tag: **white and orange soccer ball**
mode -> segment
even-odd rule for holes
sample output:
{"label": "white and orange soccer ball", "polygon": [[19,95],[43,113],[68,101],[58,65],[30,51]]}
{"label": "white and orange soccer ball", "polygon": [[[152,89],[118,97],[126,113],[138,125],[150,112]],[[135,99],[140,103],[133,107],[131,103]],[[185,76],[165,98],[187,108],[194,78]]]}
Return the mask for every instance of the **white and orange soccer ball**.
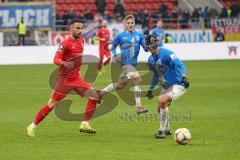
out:
{"label": "white and orange soccer ball", "polygon": [[191,134],[189,130],[185,128],[180,128],[176,130],[174,134],[174,138],[176,142],[182,145],[184,145],[190,142],[191,142],[192,138],[191,139]]}

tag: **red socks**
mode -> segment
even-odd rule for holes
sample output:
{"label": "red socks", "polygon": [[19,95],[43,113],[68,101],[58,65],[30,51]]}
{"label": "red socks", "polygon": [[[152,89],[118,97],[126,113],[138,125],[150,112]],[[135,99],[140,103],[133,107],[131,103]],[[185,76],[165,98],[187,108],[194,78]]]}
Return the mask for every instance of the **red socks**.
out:
{"label": "red socks", "polygon": [[108,64],[110,62],[111,58],[110,57],[108,58],[107,59],[104,63],[104,66]]}
{"label": "red socks", "polygon": [[[85,109],[84,121],[90,121],[94,113],[96,106],[97,102],[98,101],[94,100],[89,99]],[[52,111],[52,107],[51,109],[48,105],[45,105],[44,107],[40,109],[38,113],[33,122],[36,126],[37,125]]]}
{"label": "red socks", "polygon": [[83,121],[90,121],[94,113],[96,106],[97,102],[98,101],[94,100],[89,99],[87,105],[85,109],[85,113]]}
{"label": "red socks", "polygon": [[51,113],[52,108],[51,108],[47,105],[44,106],[44,107],[40,109],[38,113],[33,122],[36,126],[37,125],[49,114],[50,111]]}

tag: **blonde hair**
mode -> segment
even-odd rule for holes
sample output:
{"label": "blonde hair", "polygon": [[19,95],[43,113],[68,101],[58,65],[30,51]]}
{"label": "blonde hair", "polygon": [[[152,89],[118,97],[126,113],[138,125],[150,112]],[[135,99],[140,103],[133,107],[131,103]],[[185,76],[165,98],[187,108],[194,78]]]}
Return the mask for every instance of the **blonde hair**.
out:
{"label": "blonde hair", "polygon": [[132,15],[127,15],[126,17],[125,15],[124,22],[125,22],[130,19],[133,19],[135,22],[135,17]]}

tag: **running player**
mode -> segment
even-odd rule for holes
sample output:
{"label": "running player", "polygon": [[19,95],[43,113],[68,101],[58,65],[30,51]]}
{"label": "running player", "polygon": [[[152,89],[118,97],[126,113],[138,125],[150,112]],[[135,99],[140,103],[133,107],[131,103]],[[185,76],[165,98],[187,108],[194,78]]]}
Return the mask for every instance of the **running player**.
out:
{"label": "running player", "polygon": [[81,20],[77,19],[73,19],[70,24],[69,38],[62,42],[57,51],[54,58],[54,64],[59,65],[59,72],[56,85],[52,93],[51,97],[46,105],[41,108],[33,121],[27,128],[27,135],[31,137],[35,137],[35,132],[36,128],[39,124],[70,91],[73,90],[82,96],[88,97],[88,101],[85,109],[85,113],[84,118],[79,128],[80,132],[92,133],[96,133],[96,130],[92,128],[89,124],[96,107],[97,102],[99,98],[98,94],[94,88],[92,88],[91,84],[87,82],[82,78],[80,76],[80,67],[82,63],[83,47],[84,41],[81,37],[83,30],[83,24]]}
{"label": "running player", "polygon": [[[112,43],[112,47],[111,49],[113,56],[114,59],[121,64],[121,68],[122,72],[121,71],[120,77],[117,83],[112,83],[100,91],[100,96],[103,96],[105,93],[121,89],[126,85],[128,81],[132,79],[133,80],[135,84],[134,91],[135,95],[136,109],[137,113],[144,113],[148,111],[148,110],[143,107],[141,103],[141,86],[142,80],[140,76],[140,75],[136,69],[137,64],[137,60],[139,53],[140,49],[140,45],[142,46],[145,51],[144,35],[141,33],[135,31],[135,19],[133,15],[127,15],[124,20],[124,26],[125,24],[126,31],[122,32],[115,37]],[[122,53],[118,54],[117,55],[116,50],[117,46],[119,46]]]}
{"label": "running player", "polygon": [[152,91],[158,82],[160,82],[162,90],[158,99],[159,100],[158,105],[158,111],[160,114],[160,127],[159,131],[155,135],[156,138],[163,138],[167,135],[171,135],[169,123],[168,107],[170,106],[171,102],[176,100],[184,94],[189,86],[189,82],[187,80],[187,73],[185,65],[177,57],[173,52],[162,47],[158,47],[159,45],[159,40],[154,36],[150,35],[145,38],[145,43],[148,50],[152,53],[148,60],[149,69],[153,71],[153,75],[149,90],[147,96],[149,99],[153,98]]}
{"label": "running player", "polygon": [[[100,60],[98,64],[98,72],[101,76],[101,69],[110,62],[111,58],[111,54],[109,49],[108,46],[110,42],[110,31],[107,27],[107,21],[105,20],[103,20],[101,24],[101,28],[97,31],[96,35],[98,38],[100,42],[99,47],[99,56]],[[105,62],[103,61],[104,59],[104,55],[106,58]]]}
{"label": "running player", "polygon": [[155,27],[150,33],[150,35],[151,35],[155,36],[158,40],[159,42],[159,46],[162,47],[163,45],[164,38],[165,36],[165,32],[163,28],[163,21],[161,20],[160,19],[157,23],[156,29]]}

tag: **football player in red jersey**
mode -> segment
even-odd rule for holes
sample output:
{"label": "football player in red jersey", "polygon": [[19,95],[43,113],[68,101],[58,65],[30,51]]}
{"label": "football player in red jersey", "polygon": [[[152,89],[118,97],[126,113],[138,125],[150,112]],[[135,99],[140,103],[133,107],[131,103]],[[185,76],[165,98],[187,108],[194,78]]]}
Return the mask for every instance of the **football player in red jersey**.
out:
{"label": "football player in red jersey", "polygon": [[[110,31],[107,27],[107,21],[105,20],[103,20],[101,24],[101,28],[97,31],[96,35],[98,38],[100,42],[99,47],[99,56],[100,60],[98,64],[98,70],[99,74],[101,74],[101,70],[103,66],[107,65],[110,61],[111,57],[111,54],[109,49],[108,46],[110,42]],[[105,55],[106,59],[105,62],[103,62],[104,58]]]}
{"label": "football player in red jersey", "polygon": [[54,64],[59,65],[59,71],[58,75],[57,82],[50,98],[47,104],[41,108],[33,121],[27,128],[27,135],[34,138],[36,128],[38,125],[66,95],[72,90],[73,90],[81,96],[88,97],[88,101],[85,109],[85,113],[84,118],[79,128],[80,132],[92,133],[96,133],[96,130],[92,128],[89,124],[96,107],[97,101],[100,100],[96,90],[92,87],[90,83],[86,82],[83,78],[80,77],[80,67],[82,63],[83,47],[84,41],[81,37],[83,30],[83,23],[78,19],[73,19],[70,24],[70,28],[69,37],[61,43],[55,55],[54,60]]}

